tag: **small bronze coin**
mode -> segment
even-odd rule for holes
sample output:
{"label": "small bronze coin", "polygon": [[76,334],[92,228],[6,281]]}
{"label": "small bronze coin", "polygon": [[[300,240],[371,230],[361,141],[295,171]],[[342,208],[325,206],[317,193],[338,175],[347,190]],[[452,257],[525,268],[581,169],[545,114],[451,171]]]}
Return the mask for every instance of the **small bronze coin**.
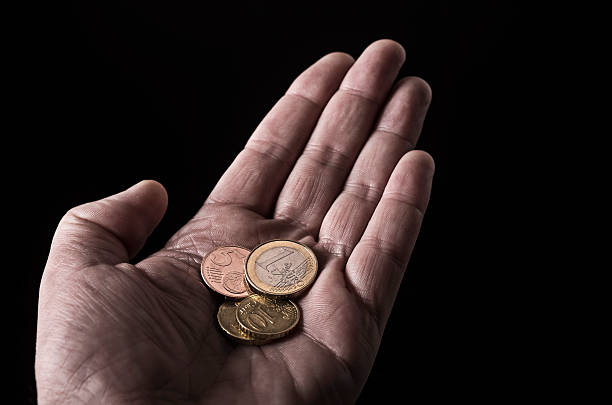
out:
{"label": "small bronze coin", "polygon": [[218,323],[223,331],[232,339],[241,343],[260,345],[266,343],[266,340],[258,339],[241,330],[237,321],[236,312],[239,302],[237,301],[226,300],[219,308],[217,316]]}
{"label": "small bronze coin", "polygon": [[284,336],[294,329],[299,322],[300,312],[296,304],[289,300],[281,299],[276,299],[257,294],[253,294],[243,300],[237,305],[236,316],[240,328],[249,335],[257,339],[272,339]]}
{"label": "small bronze coin", "polygon": [[201,268],[201,274],[204,281],[211,289],[227,297],[234,299],[246,298],[249,294],[244,277],[244,268],[246,259],[249,253],[247,249],[231,246],[229,247],[220,247],[207,254],[202,261]]}
{"label": "small bronze coin", "polygon": [[245,275],[249,287],[256,293],[278,297],[297,295],[310,286],[316,277],[318,268],[317,258],[310,248],[298,242],[287,240],[275,240],[261,244],[251,251],[246,261]]}

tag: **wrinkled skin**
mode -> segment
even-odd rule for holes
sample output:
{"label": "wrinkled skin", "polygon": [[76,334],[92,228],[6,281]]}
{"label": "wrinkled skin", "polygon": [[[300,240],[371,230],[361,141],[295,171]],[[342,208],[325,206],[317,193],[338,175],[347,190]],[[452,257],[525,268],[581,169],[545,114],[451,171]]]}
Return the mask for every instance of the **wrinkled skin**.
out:
{"label": "wrinkled skin", "polygon": [[[410,77],[395,81],[406,54],[401,46],[392,40],[379,40],[370,45],[356,61],[344,52],[326,55],[299,76],[265,118],[194,217],[175,234],[160,251],[138,263],[128,264],[163,217],[168,199],[162,184],[146,180],[119,194],[70,209],[58,225],[40,287],[37,347],[35,370],[40,404],[107,403],[264,403],[269,404],[354,403],[370,372],[383,332],[427,206],[434,166],[429,154],[413,150],[431,98],[429,86],[421,79]],[[200,263],[204,254],[221,245],[240,245],[250,249],[262,241],[285,237],[311,245],[319,260],[319,275],[310,289],[295,300],[301,308],[303,320],[290,336],[261,347],[236,344],[225,337],[216,326],[216,312],[221,299],[201,282]]]}

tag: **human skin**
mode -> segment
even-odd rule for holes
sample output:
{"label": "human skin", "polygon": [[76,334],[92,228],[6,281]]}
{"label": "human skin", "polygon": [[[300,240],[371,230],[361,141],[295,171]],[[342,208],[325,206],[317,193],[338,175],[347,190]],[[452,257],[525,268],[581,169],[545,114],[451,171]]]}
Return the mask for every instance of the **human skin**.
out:
{"label": "human skin", "polygon": [[[299,75],[258,126],[243,149],[219,181],[194,217],[175,233],[163,249],[137,263],[130,263],[162,218],[167,206],[167,194],[162,185],[149,179],[118,194],[70,209],[58,224],[40,286],[35,367],[39,404],[151,404],[264,403],[269,404],[354,403],[370,372],[428,203],[434,168],[433,160],[426,152],[414,150],[431,97],[429,85],[414,76],[395,80],[406,57],[403,47],[392,40],[378,40],[367,47],[356,61],[348,54],[336,52],[323,57]],[[201,280],[200,265],[203,255],[221,245],[237,245],[251,248],[269,239],[292,239],[311,246],[319,260],[319,275],[309,290],[294,300],[301,307],[302,321],[290,336],[259,347],[238,344],[224,337],[215,323],[219,299]]]}

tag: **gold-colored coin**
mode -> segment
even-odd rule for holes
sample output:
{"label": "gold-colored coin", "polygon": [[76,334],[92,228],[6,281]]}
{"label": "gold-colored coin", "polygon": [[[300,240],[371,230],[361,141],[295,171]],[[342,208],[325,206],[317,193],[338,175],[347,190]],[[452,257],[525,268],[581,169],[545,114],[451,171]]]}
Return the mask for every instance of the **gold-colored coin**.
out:
{"label": "gold-colored coin", "polygon": [[296,304],[289,300],[281,299],[274,299],[262,295],[254,294],[244,299],[238,304],[236,312],[236,318],[241,329],[251,336],[257,339],[271,339],[281,337],[287,335],[298,324],[300,316],[299,310]]}
{"label": "gold-colored coin", "polygon": [[217,316],[218,323],[223,331],[231,338],[241,343],[260,345],[266,343],[266,339],[257,339],[243,331],[239,326],[237,321],[236,312],[239,302],[237,301],[226,300],[219,308]]}
{"label": "gold-colored coin", "polygon": [[262,244],[253,249],[246,260],[245,273],[248,285],[256,293],[278,297],[297,295],[310,286],[316,277],[318,266],[317,259],[313,251],[308,247],[298,242],[287,240],[274,240]]}

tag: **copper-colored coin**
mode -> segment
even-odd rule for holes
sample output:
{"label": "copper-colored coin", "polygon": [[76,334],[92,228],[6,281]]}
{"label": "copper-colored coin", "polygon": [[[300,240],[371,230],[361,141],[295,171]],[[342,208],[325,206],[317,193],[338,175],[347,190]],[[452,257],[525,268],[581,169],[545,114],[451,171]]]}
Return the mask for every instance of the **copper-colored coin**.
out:
{"label": "copper-colored coin", "polygon": [[298,242],[287,240],[275,240],[258,245],[249,255],[246,262],[246,279],[251,289],[257,293],[279,297],[296,295],[311,285],[316,277],[318,265],[316,256],[310,248]]}
{"label": "copper-colored coin", "polygon": [[236,318],[241,329],[251,336],[257,339],[272,339],[284,336],[290,332],[298,324],[300,316],[299,310],[296,304],[289,300],[281,299],[276,299],[257,294],[253,294],[243,300],[238,304],[236,312]]}
{"label": "copper-colored coin", "polygon": [[232,339],[242,343],[258,345],[266,343],[266,340],[258,339],[248,334],[241,329],[237,321],[236,312],[239,302],[237,301],[224,301],[219,308],[217,316],[218,323],[223,331]]}
{"label": "copper-colored coin", "polygon": [[246,259],[249,253],[248,249],[233,247],[220,247],[207,254],[202,261],[201,268],[202,277],[205,283],[213,290],[227,297],[235,299],[246,298],[249,294],[244,277],[244,268]]}

